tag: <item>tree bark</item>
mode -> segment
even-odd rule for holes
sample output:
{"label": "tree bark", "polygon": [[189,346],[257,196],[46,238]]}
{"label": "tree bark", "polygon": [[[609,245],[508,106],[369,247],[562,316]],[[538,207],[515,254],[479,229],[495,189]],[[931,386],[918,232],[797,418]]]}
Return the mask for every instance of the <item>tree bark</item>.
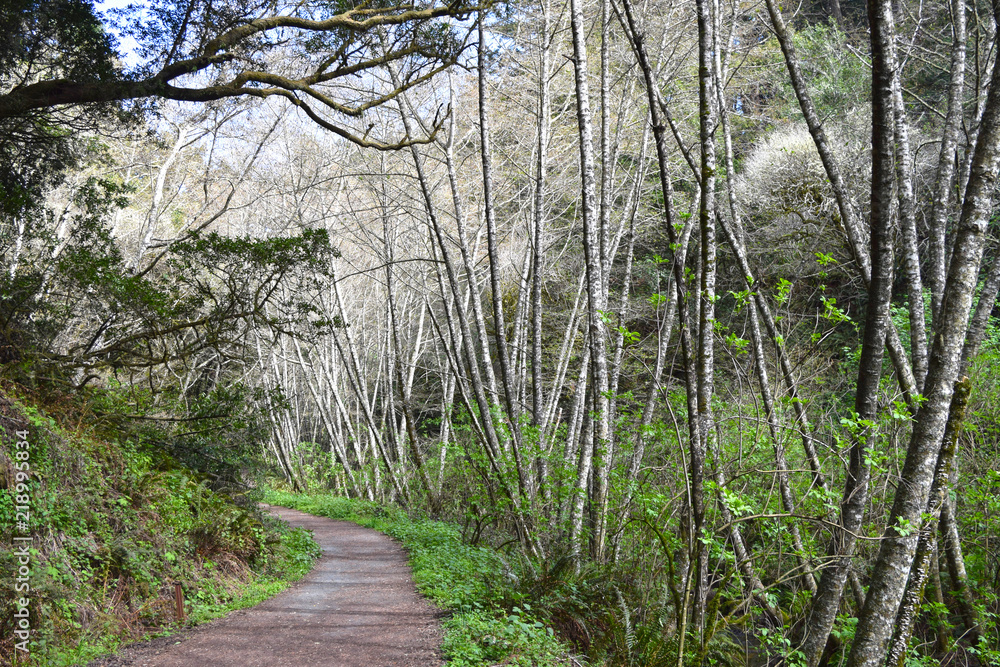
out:
{"label": "tree bark", "polygon": [[952,0],[951,5],[953,35],[947,109],[934,185],[934,196],[929,224],[928,257],[928,282],[931,293],[932,326],[936,332],[942,302],[946,272],[946,233],[955,176],[956,151],[963,117],[963,93],[965,84],[966,32],[965,0]]}
{"label": "tree bark", "polygon": [[[593,452],[602,458],[610,439],[610,420],[608,400],[607,336],[601,313],[607,308],[602,267],[600,219],[597,204],[597,188],[595,172],[594,147],[588,76],[588,58],[582,0],[571,0],[571,25],[574,57],[573,61],[577,111],[582,188],[583,241],[588,301],[588,331],[591,350],[592,379],[595,417],[596,422],[590,447]],[[606,536],[604,531],[603,500],[597,497],[597,505],[602,510],[592,538],[592,555],[598,559],[603,557]],[[576,544],[572,547],[578,554],[580,545]]]}
{"label": "tree bark", "polygon": [[913,159],[909,138],[909,128],[902,93],[902,68],[894,66],[894,74],[892,88],[892,104],[895,124],[896,175],[903,260],[903,273],[908,299],[911,351],[910,357],[917,391],[922,391],[927,369],[927,342],[923,287],[921,276],[916,217],[916,207],[913,182]]}
{"label": "tree bark", "polygon": [[666,139],[666,128],[661,118],[658,95],[658,85],[644,45],[644,35],[638,30],[630,0],[621,0],[627,34],[643,75],[651,124],[653,131],[661,190],[664,200],[664,227],[671,245],[671,268],[678,297],[677,302],[678,324],[685,375],[689,436],[688,510],[690,514],[691,532],[689,559],[694,564],[688,579],[693,593],[690,614],[686,606],[682,613],[686,623],[692,622],[698,636],[703,633],[707,596],[707,575],[708,553],[702,540],[698,539],[704,528],[705,501],[704,496],[704,477],[705,455],[699,430],[697,369],[691,333],[688,307],[684,295],[685,275],[684,258],[680,253],[686,244],[682,243],[675,224],[672,197],[673,190],[669,170],[669,156]]}
{"label": "tree bark", "polygon": [[833,626],[868,501],[870,471],[865,450],[876,445],[877,398],[888,327],[893,274],[893,239],[892,208],[894,177],[892,88],[895,58],[892,48],[894,33],[890,0],[873,0],[869,4],[869,21],[872,33],[872,175],[870,232],[871,242],[871,278],[868,291],[868,301],[856,392],[854,429],[847,480],[841,506],[841,518],[828,548],[829,564],[824,570],[809,615],[802,650],[810,667],[818,665]]}
{"label": "tree bark", "polygon": [[958,372],[988,226],[1000,157],[1000,82],[995,76],[990,83],[987,104],[978,136],[943,297],[941,322],[932,351],[925,391],[926,399],[917,416],[902,473],[903,482],[897,489],[890,518],[874,567],[867,601],[859,620],[848,666],[874,665],[882,657],[906,583],[915,550],[923,513],[926,509]]}
{"label": "tree bark", "polygon": [[531,479],[527,472],[522,454],[522,436],[519,411],[507,339],[502,287],[499,275],[499,256],[493,196],[492,162],[487,104],[485,46],[485,33],[483,25],[483,11],[478,18],[479,45],[478,52],[478,92],[481,147],[480,152],[482,161],[484,209],[487,231],[487,240],[496,347],[499,362],[504,401],[512,437],[512,452],[518,479],[519,490],[524,502],[530,506],[533,493]]}
{"label": "tree bark", "polygon": [[550,55],[552,39],[550,35],[551,3],[547,0],[542,1],[542,20],[540,28],[538,90],[539,97],[536,142],[535,186],[533,195],[532,256],[531,281],[531,314],[532,425],[539,429],[539,438],[544,431],[545,407],[542,365],[542,263],[545,251],[543,244],[545,225],[545,191],[551,109],[550,92]]}
{"label": "tree bark", "polygon": [[[819,117],[808,90],[790,34],[775,0],[765,0],[770,18],[781,47],[791,83],[800,107],[834,194],[840,218],[839,222],[844,228],[848,249],[856,263],[865,286],[870,290],[870,283],[873,278],[871,262],[864,244],[860,226],[850,202],[847,188]],[[887,332],[886,344],[899,384],[911,413],[915,414],[917,410],[917,392],[915,379],[895,326],[890,322]]]}
{"label": "tree bark", "polygon": [[[473,339],[467,316],[461,308],[456,308],[460,327],[462,346],[479,415],[479,425],[483,439],[484,451],[503,493],[510,501],[513,508],[513,518],[522,547],[526,553],[541,557],[542,551],[530,528],[530,522],[521,502],[521,496],[506,483],[504,467],[502,461],[502,446],[496,430],[486,392],[482,382],[475,350],[472,344]],[[450,287],[456,303],[460,302],[461,292],[458,279],[441,226],[438,220],[423,162],[415,144],[410,148],[429,225],[443,262]],[[411,121],[401,107],[401,115],[407,135],[411,135]],[[471,294],[472,302],[476,303],[476,294]]]}
{"label": "tree bark", "polygon": [[964,378],[958,384],[953,394],[942,447],[939,453],[933,482],[930,492],[926,515],[929,517],[920,528],[918,542],[903,596],[897,612],[886,660],[887,667],[904,667],[912,632],[924,595],[924,590],[930,570],[931,559],[935,556],[935,538],[942,509],[947,497],[950,474],[969,397],[970,385],[968,378]]}
{"label": "tree bark", "polygon": [[[691,486],[700,485],[704,474],[703,468],[710,441],[715,434],[712,400],[714,392],[714,354],[716,258],[715,199],[716,160],[714,135],[716,124],[716,102],[713,78],[714,54],[717,50],[712,0],[696,0],[699,46],[699,123],[701,204],[699,212],[700,250],[697,349],[696,356],[698,444],[691,452]],[[704,517],[695,516],[695,539],[700,541],[705,536]],[[695,597],[696,620],[703,618],[705,601]],[[705,622],[701,619],[697,625],[700,630]],[[696,594],[704,592],[698,587]]]}

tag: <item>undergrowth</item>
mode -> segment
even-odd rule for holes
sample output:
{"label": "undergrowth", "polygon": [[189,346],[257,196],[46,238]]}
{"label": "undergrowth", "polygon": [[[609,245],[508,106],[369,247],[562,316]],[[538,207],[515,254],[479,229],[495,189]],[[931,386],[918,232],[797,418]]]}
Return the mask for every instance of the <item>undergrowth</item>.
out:
{"label": "undergrowth", "polygon": [[570,657],[568,647],[558,639],[545,614],[537,612],[519,591],[521,579],[519,567],[492,549],[464,544],[458,527],[444,522],[410,517],[401,509],[337,496],[296,494],[270,490],[264,495],[267,502],[330,518],[351,521],[383,532],[399,540],[407,551],[418,590],[435,604],[450,613],[444,624],[446,632],[442,648],[449,665],[460,667],[499,665],[535,667],[581,665],[580,659]]}
{"label": "undergrowth", "polygon": [[[169,456],[125,432],[99,429],[72,401],[42,409],[8,387],[0,389],[0,541],[6,546],[0,553],[0,665],[44,665],[48,667],[80,664],[129,642],[177,629],[173,582],[183,583],[189,623],[199,623],[232,609],[250,606],[270,596],[307,572],[320,551],[308,531],[290,530],[279,520],[261,514],[250,501],[243,506],[211,490],[211,480],[176,464]],[[28,599],[29,653],[15,649],[14,615],[21,597]],[[15,592],[20,558],[30,561],[26,582],[31,588]],[[15,555],[13,538],[31,536],[29,555]],[[25,501],[30,508],[27,528],[18,524]]]}

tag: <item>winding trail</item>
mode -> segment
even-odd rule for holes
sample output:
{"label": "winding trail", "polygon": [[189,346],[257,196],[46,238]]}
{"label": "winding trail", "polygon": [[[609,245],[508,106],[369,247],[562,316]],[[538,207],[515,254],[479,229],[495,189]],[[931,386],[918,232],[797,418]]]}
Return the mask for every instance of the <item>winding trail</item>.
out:
{"label": "winding trail", "polygon": [[443,665],[438,648],[441,640],[440,613],[416,593],[404,551],[389,537],[351,523],[327,519],[284,508],[272,507],[271,511],[295,526],[311,529],[323,552],[312,571],[289,589],[255,607],[233,613],[159,645],[142,645],[126,651],[120,664],[138,667],[410,667],[426,667]]}

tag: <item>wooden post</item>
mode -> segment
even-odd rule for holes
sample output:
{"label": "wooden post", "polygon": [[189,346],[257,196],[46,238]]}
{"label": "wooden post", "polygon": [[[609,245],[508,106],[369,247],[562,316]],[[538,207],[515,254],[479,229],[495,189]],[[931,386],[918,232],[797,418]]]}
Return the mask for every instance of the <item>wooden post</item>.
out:
{"label": "wooden post", "polygon": [[176,615],[179,622],[183,623],[185,620],[183,591],[182,585],[179,581],[174,583],[175,595]]}

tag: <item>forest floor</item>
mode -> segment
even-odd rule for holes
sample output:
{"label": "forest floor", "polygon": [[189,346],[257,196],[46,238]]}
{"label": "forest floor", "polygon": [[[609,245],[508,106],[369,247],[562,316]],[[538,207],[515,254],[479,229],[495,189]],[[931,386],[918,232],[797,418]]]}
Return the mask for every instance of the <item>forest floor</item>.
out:
{"label": "forest floor", "polygon": [[443,664],[439,648],[442,637],[440,612],[416,593],[405,553],[396,541],[378,532],[346,522],[314,516],[290,509],[274,507],[270,510],[294,526],[310,528],[323,553],[312,571],[289,589],[255,607],[238,611],[211,623],[129,647],[119,654],[91,662],[89,667],[189,667],[200,664],[221,667],[271,667],[277,664],[289,667],[357,667],[364,664],[374,667],[434,666]]}

